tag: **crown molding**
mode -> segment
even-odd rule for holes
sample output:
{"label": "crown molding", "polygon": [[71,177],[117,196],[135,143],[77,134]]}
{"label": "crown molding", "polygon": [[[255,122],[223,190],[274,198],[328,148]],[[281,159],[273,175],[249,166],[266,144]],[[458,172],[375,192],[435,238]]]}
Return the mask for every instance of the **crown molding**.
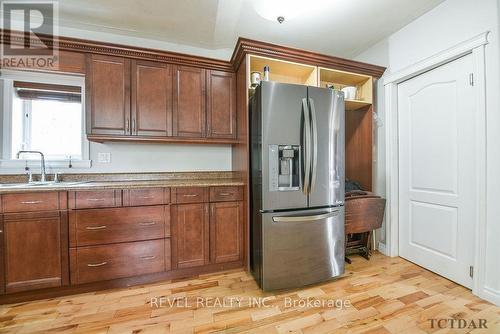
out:
{"label": "crown molding", "polygon": [[[325,55],[309,51],[243,38],[239,38],[230,61],[216,59],[160,50],[136,47],[60,36],[53,40],[49,35],[41,35],[39,39],[34,37],[29,40],[34,45],[43,45],[42,42],[51,46],[55,44],[59,50],[118,56],[130,58],[156,61],[232,72],[236,71],[247,54],[269,57],[294,62],[329,68],[362,74],[380,78],[385,71],[385,67],[369,64],[348,59]],[[24,33],[19,31],[1,30],[2,43],[10,42],[16,45],[24,45]]]}
{"label": "crown molding", "polygon": [[[89,40],[59,36],[54,41],[49,35],[41,35],[39,39],[33,37],[29,40],[34,45],[43,45],[42,42],[51,46],[55,44],[59,50],[82,52],[95,54],[120,56],[130,58],[157,61],[204,68],[227,71],[233,71],[233,67],[231,63],[227,61],[198,56],[146,48],[142,48],[110,43],[93,41]],[[2,43],[10,42],[16,45],[23,45],[24,41],[24,32],[3,30],[1,32]]]}
{"label": "crown molding", "polygon": [[246,55],[249,54],[267,57],[305,64],[329,68],[373,76],[380,79],[386,68],[384,67],[365,63],[348,59],[341,58],[289,47],[258,41],[240,37],[237,42],[235,49],[231,58],[231,61],[236,71]]}

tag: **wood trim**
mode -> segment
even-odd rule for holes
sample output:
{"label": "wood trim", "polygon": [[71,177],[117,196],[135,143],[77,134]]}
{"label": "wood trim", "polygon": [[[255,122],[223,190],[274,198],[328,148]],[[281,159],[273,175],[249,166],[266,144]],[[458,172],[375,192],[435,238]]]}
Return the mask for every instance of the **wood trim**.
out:
{"label": "wood trim", "polygon": [[0,294],[4,294],[5,292],[5,284],[6,280],[5,275],[5,249],[4,236],[4,232],[3,215],[0,214],[0,267]]}
{"label": "wood trim", "polygon": [[69,271],[69,237],[68,232],[69,234],[68,227],[68,211],[60,211],[60,230],[61,256],[61,286],[65,286],[69,285],[70,274]]}
{"label": "wood trim", "polygon": [[[63,287],[50,288],[9,294],[0,296],[0,305],[28,301],[51,298],[88,292],[93,292],[107,289],[126,288],[131,286],[151,283],[175,279],[191,278],[201,274],[236,269],[243,269],[243,263],[239,261],[227,263],[211,264],[198,267],[181,269],[151,274],[110,280]],[[69,254],[75,253],[75,249],[71,249]]]}
{"label": "wood trim", "polygon": [[348,59],[325,55],[319,53],[263,42],[240,37],[237,42],[235,49],[231,58],[231,63],[236,71],[245,58],[247,54],[262,56],[299,63],[345,71],[368,75],[372,76],[379,79],[385,71],[385,67],[369,64]]}
{"label": "wood trim", "polygon": [[13,86],[16,88],[26,89],[41,90],[46,90],[59,92],[72,93],[76,93],[81,94],[81,87],[65,85],[53,84],[40,83],[34,82],[18,81],[14,81]]}
{"label": "wood trim", "polygon": [[107,142],[140,142],[163,143],[183,143],[206,144],[239,144],[241,143],[238,139],[220,138],[204,138],[200,137],[196,138],[176,137],[147,136],[127,136],[105,135],[87,135],[87,138],[89,141],[102,143]]}
{"label": "wood trim", "polygon": [[[318,53],[239,37],[230,61],[221,60],[210,58],[153,49],[135,47],[118,44],[99,42],[82,39],[58,36],[55,40],[60,51],[75,51],[95,54],[119,56],[136,59],[150,60],[188,66],[233,72],[237,70],[247,54],[257,55],[295,62],[353,72],[372,76],[377,78],[381,77],[385,69],[384,67]],[[10,42],[16,45],[24,45],[24,33],[17,31],[1,30],[2,43]],[[39,39],[32,37],[30,41],[31,45],[42,45],[42,42],[50,46],[54,44],[51,37],[45,35],[39,35]]]}
{"label": "wood trim", "polygon": [[[232,71],[233,67],[230,62],[222,60],[215,59],[166,51],[144,48],[135,47],[118,44],[99,42],[89,40],[59,36],[55,38],[55,42],[59,49],[65,51],[75,51],[96,54],[125,57],[130,58],[156,61],[203,68],[227,71]],[[2,43],[10,42],[14,45],[24,45],[24,33],[17,31],[1,30]],[[31,37],[30,42],[32,46],[42,45],[41,41],[46,45],[50,46],[54,45],[52,38],[47,35],[38,35],[39,39]]]}

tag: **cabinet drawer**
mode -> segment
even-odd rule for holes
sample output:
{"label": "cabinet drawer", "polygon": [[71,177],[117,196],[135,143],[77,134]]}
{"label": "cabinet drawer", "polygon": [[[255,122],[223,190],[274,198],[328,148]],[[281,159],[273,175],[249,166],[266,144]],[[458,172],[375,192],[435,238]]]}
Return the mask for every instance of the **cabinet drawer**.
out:
{"label": "cabinet drawer", "polygon": [[219,187],[210,187],[210,202],[215,202],[234,201],[238,201],[242,200],[243,194],[241,187],[233,186],[223,186]]}
{"label": "cabinet drawer", "polygon": [[123,191],[123,206],[134,206],[157,205],[168,204],[170,201],[170,188],[146,188],[144,189],[128,189]]}
{"label": "cabinet drawer", "polygon": [[165,239],[148,241],[99,246],[93,246],[78,248],[72,248],[70,252],[72,277],[71,278],[72,284],[79,284],[113,279],[155,273],[165,271]]}
{"label": "cabinet drawer", "polygon": [[175,196],[175,203],[181,204],[184,203],[199,203],[208,202],[208,188],[204,187],[185,187],[181,188],[175,188],[173,191],[173,196]]}
{"label": "cabinet drawer", "polygon": [[121,190],[100,190],[96,191],[75,191],[69,192],[69,207],[73,209],[102,208],[105,207],[116,207],[121,206]]}
{"label": "cabinet drawer", "polygon": [[66,199],[65,192],[35,192],[29,193],[6,194],[2,195],[2,202],[3,212],[7,213],[12,212],[44,211],[66,209]]}
{"label": "cabinet drawer", "polygon": [[163,238],[170,235],[170,211],[168,206],[149,206],[147,207],[131,207],[100,209],[95,209],[70,212],[70,247],[116,243],[121,242],[139,241]]}

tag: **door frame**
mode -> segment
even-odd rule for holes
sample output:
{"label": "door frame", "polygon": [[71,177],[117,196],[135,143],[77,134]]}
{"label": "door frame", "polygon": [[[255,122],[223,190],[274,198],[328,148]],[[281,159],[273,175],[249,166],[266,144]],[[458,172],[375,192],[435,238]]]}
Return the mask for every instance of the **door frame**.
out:
{"label": "door frame", "polygon": [[450,62],[466,55],[472,54],[473,60],[473,87],[475,92],[476,122],[476,169],[478,173],[477,197],[476,201],[477,213],[477,222],[475,228],[475,235],[473,293],[488,300],[487,292],[483,290],[484,287],[486,244],[486,112],[485,57],[485,48],[488,43],[489,30],[424,60],[395,73],[387,75],[382,81],[385,89],[386,155],[386,184],[387,212],[385,216],[385,245],[380,243],[379,248],[384,254],[392,257],[399,256],[399,166],[398,85],[405,81]]}

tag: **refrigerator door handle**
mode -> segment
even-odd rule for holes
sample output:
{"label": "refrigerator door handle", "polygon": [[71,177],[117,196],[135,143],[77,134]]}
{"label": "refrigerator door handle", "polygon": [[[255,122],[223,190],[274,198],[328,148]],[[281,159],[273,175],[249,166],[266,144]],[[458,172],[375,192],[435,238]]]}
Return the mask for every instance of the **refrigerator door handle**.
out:
{"label": "refrigerator door handle", "polygon": [[309,102],[311,121],[311,125],[312,131],[310,132],[312,145],[311,172],[310,191],[313,191],[315,187],[317,171],[317,151],[318,147],[317,128],[316,112],[315,111],[314,100],[311,98],[309,98]]}
{"label": "refrigerator door handle", "polygon": [[310,184],[311,162],[311,131],[310,116],[310,112],[307,99],[303,97],[302,102],[302,107],[304,123],[302,136],[303,140],[303,163],[304,167],[303,182],[303,191],[306,195],[310,193]]}
{"label": "refrigerator door handle", "polygon": [[308,216],[280,216],[274,217],[272,218],[274,222],[296,222],[313,221],[322,220],[334,217],[338,215],[340,211],[332,211],[334,212],[330,212],[316,215]]}

